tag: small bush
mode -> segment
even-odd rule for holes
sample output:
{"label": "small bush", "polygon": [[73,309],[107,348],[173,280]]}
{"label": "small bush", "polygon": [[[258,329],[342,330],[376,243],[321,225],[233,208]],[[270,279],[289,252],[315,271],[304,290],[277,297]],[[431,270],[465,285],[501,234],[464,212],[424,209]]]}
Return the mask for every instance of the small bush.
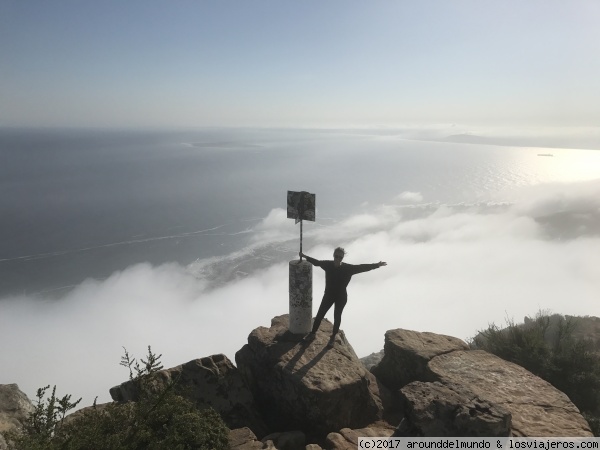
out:
{"label": "small bush", "polygon": [[159,361],[160,357],[153,354],[148,346],[148,358],[141,365],[126,352],[120,363],[129,369],[131,381],[135,382],[139,397],[137,402],[113,403],[101,407],[96,405],[70,421],[64,421],[66,412],[74,408],[80,402],[70,403],[70,395],[57,400],[55,387],[45,402],[44,396],[49,386],[38,390],[38,399],[36,409],[31,415],[22,433],[10,435],[12,450],[152,450],[167,449],[171,450],[208,449],[223,450],[228,448],[228,429],[218,414],[211,409],[198,410],[192,402],[176,394],[174,390],[175,382],[167,384],[155,383],[154,374],[163,368]]}

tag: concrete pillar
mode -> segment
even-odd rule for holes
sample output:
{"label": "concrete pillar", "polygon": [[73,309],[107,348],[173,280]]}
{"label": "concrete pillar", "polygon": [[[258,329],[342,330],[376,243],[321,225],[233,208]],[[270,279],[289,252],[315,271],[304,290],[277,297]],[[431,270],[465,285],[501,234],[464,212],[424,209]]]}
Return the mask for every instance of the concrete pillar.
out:
{"label": "concrete pillar", "polygon": [[289,330],[295,334],[305,334],[311,331],[312,327],[312,264],[305,260],[295,260],[289,262]]}

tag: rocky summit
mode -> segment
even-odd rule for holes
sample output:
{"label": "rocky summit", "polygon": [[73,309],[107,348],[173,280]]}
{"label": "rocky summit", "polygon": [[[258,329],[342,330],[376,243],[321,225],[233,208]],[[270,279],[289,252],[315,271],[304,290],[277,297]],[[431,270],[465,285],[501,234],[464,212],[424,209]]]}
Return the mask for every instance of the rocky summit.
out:
{"label": "rocky summit", "polygon": [[268,424],[275,429],[298,429],[317,434],[326,434],[346,427],[355,428],[363,427],[382,418],[383,406],[376,378],[363,366],[342,332],[338,335],[332,348],[328,346],[332,328],[331,322],[324,321],[314,340],[306,342],[288,331],[288,315],[273,318],[270,328],[261,327],[254,330],[248,338],[248,344],[236,353],[236,363],[251,389]]}
{"label": "rocky summit", "polygon": [[[230,429],[231,449],[275,449],[286,450],[355,449],[359,436],[471,436],[592,436],[589,425],[566,395],[521,367],[481,350],[471,350],[461,339],[437,334],[399,329],[386,331],[383,352],[368,356],[368,367],[359,359],[341,330],[332,346],[328,344],[333,325],[325,319],[314,339],[305,341],[302,336],[289,333],[287,314],[273,318],[269,327],[258,327],[249,334],[247,343],[235,355],[236,366],[225,355],[219,354],[201,358],[158,372],[156,379],[165,383],[176,380],[181,394],[193,401],[199,408],[212,407],[218,412]],[[21,428],[33,405],[16,385],[0,385],[0,450],[5,448],[2,432]],[[109,390],[115,402],[137,401],[138,394],[130,381]]]}

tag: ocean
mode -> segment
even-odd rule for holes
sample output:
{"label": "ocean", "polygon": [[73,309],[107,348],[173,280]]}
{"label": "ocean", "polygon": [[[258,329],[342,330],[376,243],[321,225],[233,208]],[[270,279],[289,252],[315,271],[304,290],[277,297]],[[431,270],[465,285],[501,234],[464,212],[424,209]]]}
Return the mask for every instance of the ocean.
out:
{"label": "ocean", "polygon": [[[250,245],[254,226],[276,208],[285,208],[287,190],[304,190],[317,194],[317,226],[330,226],[370,206],[393,203],[402,192],[417,192],[424,203],[453,204],[487,201],[525,185],[565,180],[565,166],[597,164],[597,151],[550,149],[551,157],[539,149],[403,139],[401,131],[379,130],[202,129],[195,131],[168,131],[36,129],[0,129],[0,237],[0,296],[26,294],[60,295],[88,278],[103,279],[138,262],[157,264],[174,261],[187,266],[195,261],[233,254]],[[292,251],[280,256],[291,259]],[[572,173],[573,179],[587,174]]]}
{"label": "ocean", "polygon": [[[495,139],[451,127],[426,129],[291,129],[209,128],[190,130],[0,129],[0,341],[6,344],[0,354],[0,383],[17,383],[31,398],[38,387],[57,383],[57,393],[84,397],[81,406],[109,400],[108,389],[128,377],[117,364],[124,346],[135,356],[143,356],[148,345],[163,356],[165,368],[220,352],[233,360],[252,330],[287,312],[287,262],[298,257],[300,227],[285,215],[287,191],[307,191],[316,194],[316,221],[303,223],[303,252],[320,259],[330,258],[334,247],[345,246],[347,263],[387,262],[388,266],[353,277],[341,328],[359,356],[382,350],[385,330],[401,328],[447,334],[467,340],[489,324],[548,311],[563,314],[600,316],[600,150],[532,145],[532,139]],[[313,273],[313,311],[317,310],[324,283],[323,274],[316,267]]]}

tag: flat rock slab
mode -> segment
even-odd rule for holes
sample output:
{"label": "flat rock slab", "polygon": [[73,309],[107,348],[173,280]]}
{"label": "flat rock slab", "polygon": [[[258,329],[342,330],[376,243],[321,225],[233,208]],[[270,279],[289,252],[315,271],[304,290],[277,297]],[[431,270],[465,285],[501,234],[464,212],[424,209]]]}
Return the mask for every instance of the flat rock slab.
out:
{"label": "flat rock slab", "polygon": [[457,351],[432,358],[428,365],[430,381],[439,381],[446,385],[463,385],[479,398],[503,407],[512,414],[512,435],[517,436],[541,437],[560,436],[593,436],[588,424],[577,408],[566,395],[548,383],[520,366],[506,361],[496,356],[481,350]]}
{"label": "flat rock slab", "polygon": [[395,436],[413,436],[436,437],[450,436],[461,437],[503,437],[510,436],[511,430],[511,414],[506,408],[479,397],[463,385],[451,384],[445,385],[439,382],[421,382],[417,381],[407,385],[399,391],[405,404],[406,416],[404,421],[396,432]]}
{"label": "flat rock slab", "polygon": [[288,315],[273,318],[270,328],[258,327],[248,336],[248,344],[236,353],[236,363],[252,390],[263,416],[272,430],[297,429],[312,435],[322,435],[345,428],[361,428],[381,418],[382,406],[377,383],[372,374],[368,372],[344,337],[343,332],[339,333],[332,348],[327,346],[333,325],[325,319],[314,340],[307,342],[301,342],[302,336],[291,334],[288,329]]}
{"label": "flat rock slab", "polygon": [[395,391],[413,381],[423,380],[427,370],[427,364],[434,357],[455,351],[469,349],[468,345],[458,338],[429,332],[420,332],[402,329],[395,329],[385,332],[384,355],[380,362],[371,368],[371,372],[386,386]]}

